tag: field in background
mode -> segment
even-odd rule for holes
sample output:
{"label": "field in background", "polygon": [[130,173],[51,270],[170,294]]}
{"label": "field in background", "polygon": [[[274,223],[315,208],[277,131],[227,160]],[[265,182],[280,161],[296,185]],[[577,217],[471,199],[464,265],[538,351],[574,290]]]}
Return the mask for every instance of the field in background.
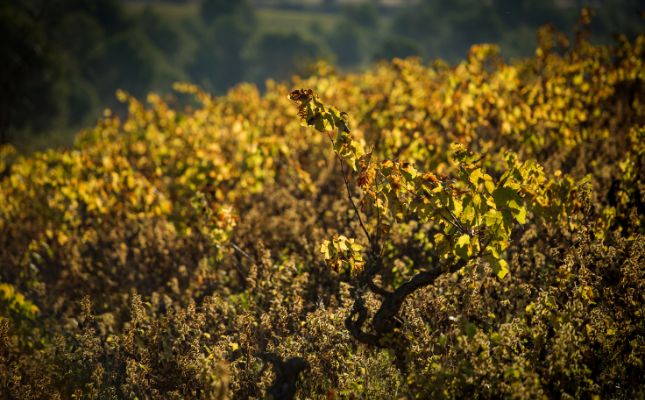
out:
{"label": "field in background", "polygon": [[[314,11],[295,10],[273,7],[258,7],[256,10],[260,32],[296,32],[306,35],[310,35],[311,28],[316,25],[327,31],[331,30],[336,22],[340,19],[339,13],[326,13]],[[135,14],[141,12],[148,7],[165,17],[178,20],[188,20],[199,17],[199,5],[196,3],[180,3],[182,4],[159,2],[150,3],[144,2],[132,2],[126,4],[126,9],[131,14]]]}

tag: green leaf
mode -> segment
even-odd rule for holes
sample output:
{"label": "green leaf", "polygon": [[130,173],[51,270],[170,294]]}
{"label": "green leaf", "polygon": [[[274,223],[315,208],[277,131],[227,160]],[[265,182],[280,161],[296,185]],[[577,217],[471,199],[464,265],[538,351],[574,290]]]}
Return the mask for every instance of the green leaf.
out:
{"label": "green leaf", "polygon": [[508,207],[509,202],[513,200],[517,201],[521,200],[519,194],[514,190],[508,187],[498,187],[492,194],[496,204],[500,208],[504,208]]}
{"label": "green leaf", "polygon": [[514,199],[510,199],[507,204],[507,207],[514,211],[518,211],[521,207],[517,199],[513,198]]}
{"label": "green leaf", "polygon": [[470,236],[467,234],[462,234],[457,240],[455,244],[454,250],[455,254],[463,259],[467,259],[470,254]]}
{"label": "green leaf", "polygon": [[492,264],[496,263],[497,261],[500,257],[498,249],[494,246],[489,245],[486,249],[487,251],[487,255]]}
{"label": "green leaf", "polygon": [[353,252],[359,252],[363,250],[363,246],[357,243],[351,243],[351,248]]}
{"label": "green leaf", "polygon": [[501,223],[502,217],[501,213],[496,210],[492,209],[490,209],[484,216],[484,222],[486,226],[491,227],[495,226]]}
{"label": "green leaf", "polygon": [[482,178],[483,174],[481,168],[474,169],[476,170],[471,171],[469,179],[470,181],[473,185],[477,185],[480,179]]}
{"label": "green leaf", "polygon": [[315,128],[319,131],[321,131],[322,132],[327,130],[327,124],[326,124],[324,119],[321,116],[317,115],[314,119],[313,123]]}
{"label": "green leaf", "polygon": [[525,224],[526,222],[526,216],[527,210],[526,212],[526,207],[520,207],[514,214],[515,219],[521,224]]}
{"label": "green leaf", "polygon": [[456,243],[457,246],[461,246],[468,245],[470,242],[470,236],[467,234],[462,234],[458,239]]}
{"label": "green leaf", "polygon": [[461,201],[457,198],[451,198],[451,205],[453,213],[456,217],[460,216],[463,210],[463,206]]}
{"label": "green leaf", "polygon": [[463,210],[461,217],[462,220],[467,223],[472,223],[475,218],[475,210],[471,204],[469,203]]}
{"label": "green leaf", "polygon": [[465,331],[466,335],[470,338],[474,337],[477,332],[477,327],[474,323],[470,322],[467,322],[465,326]]}
{"label": "green leaf", "polygon": [[417,172],[415,168],[411,165],[410,164],[406,164],[401,166],[400,170],[404,178],[408,181],[412,181],[417,176]]}
{"label": "green leaf", "polygon": [[485,173],[483,175],[484,185],[488,193],[493,193],[495,189],[495,185],[493,180],[491,176]]}
{"label": "green leaf", "polygon": [[508,273],[510,272],[508,268],[508,263],[503,259],[499,259],[498,262],[498,266],[496,276],[501,280],[503,280]]}

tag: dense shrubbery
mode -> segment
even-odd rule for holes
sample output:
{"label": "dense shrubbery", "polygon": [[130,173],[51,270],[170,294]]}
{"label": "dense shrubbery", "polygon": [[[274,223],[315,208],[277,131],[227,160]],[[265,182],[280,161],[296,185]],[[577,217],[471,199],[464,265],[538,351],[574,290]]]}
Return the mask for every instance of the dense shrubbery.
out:
{"label": "dense shrubbery", "polygon": [[[99,125],[82,133],[71,151],[49,151],[25,157],[4,146],[0,152],[0,386],[4,398],[244,398],[265,396],[311,398],[555,398],[642,398],[645,354],[644,166],[645,138],[645,36],[603,47],[589,45],[581,29],[571,43],[563,36],[545,27],[535,57],[509,65],[500,59],[494,46],[473,46],[467,59],[453,68],[439,64],[426,67],[416,59],[397,60],[357,75],[337,75],[330,66],[320,65],[316,76],[287,85],[268,82],[265,96],[251,85],[239,85],[225,96],[214,98],[189,85],[176,85],[177,91],[195,96],[200,106],[179,109],[170,101],[151,94],[146,105],[121,92],[130,112],[124,120],[107,112]],[[291,86],[314,89],[290,92]]]}

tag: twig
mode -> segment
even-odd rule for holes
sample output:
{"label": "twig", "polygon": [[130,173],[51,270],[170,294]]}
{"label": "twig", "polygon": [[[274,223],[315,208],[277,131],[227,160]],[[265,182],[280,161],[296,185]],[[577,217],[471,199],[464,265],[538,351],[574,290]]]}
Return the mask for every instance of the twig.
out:
{"label": "twig", "polygon": [[248,259],[254,261],[253,257],[251,256],[246,252],[234,243],[233,242],[229,242],[230,246],[235,250]]}
{"label": "twig", "polygon": [[[347,193],[348,198],[357,216],[360,225],[370,244],[372,243],[372,238],[363,221],[358,208],[354,202],[349,182],[346,175],[345,164],[338,152],[334,148],[334,152],[339,162],[341,167],[341,171]],[[328,132],[328,136],[332,144],[332,147],[336,147],[334,141],[330,134]]]}

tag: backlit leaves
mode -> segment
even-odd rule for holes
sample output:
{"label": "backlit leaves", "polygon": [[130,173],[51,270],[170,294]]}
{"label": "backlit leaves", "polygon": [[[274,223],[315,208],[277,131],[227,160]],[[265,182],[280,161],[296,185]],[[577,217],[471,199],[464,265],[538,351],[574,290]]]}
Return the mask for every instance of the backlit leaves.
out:
{"label": "backlit leaves", "polygon": [[330,240],[324,240],[320,247],[320,251],[326,264],[337,272],[346,272],[355,273],[359,272],[363,269],[364,263],[362,254],[363,246],[355,242],[355,239],[347,237],[343,235],[336,235]]}
{"label": "backlit leaves", "polygon": [[[530,209],[533,213],[544,213],[551,210],[550,196],[569,195],[552,189],[557,184],[547,179],[541,166],[531,160],[521,162],[516,154],[507,151],[506,167],[499,180],[495,180],[483,166],[483,156],[468,150],[464,145],[457,143],[451,144],[449,154],[455,176],[439,178],[436,173],[419,171],[413,163],[389,159],[376,161],[371,153],[364,155],[350,145],[338,146],[341,140],[348,144],[354,142],[345,124],[336,124],[334,117],[337,113],[334,108],[323,104],[310,88],[292,91],[290,99],[298,104],[300,117],[320,131],[338,129],[338,135],[333,143],[333,150],[343,159],[358,160],[355,166],[357,173],[356,185],[361,189],[362,195],[360,202],[363,210],[377,218],[377,230],[381,225],[391,227],[396,223],[411,220],[432,224],[446,235],[454,238],[452,253],[463,260],[484,255],[501,280],[509,273],[508,264],[501,255],[511,239],[513,228],[518,224],[526,224]],[[330,242],[324,242],[322,250],[326,261],[336,270],[340,270],[344,263],[353,263],[351,256],[342,249],[346,239],[341,236]],[[330,120],[330,125],[316,126],[317,119]]]}
{"label": "backlit leaves", "polygon": [[[323,104],[310,88],[291,91],[289,98],[298,105],[298,115],[303,126],[312,126],[317,130],[328,134],[333,143],[334,151],[341,157],[346,160],[352,169],[357,170],[357,161],[364,153],[362,147],[359,142],[355,141],[350,134],[349,122],[347,114],[339,111],[336,108]],[[335,136],[329,132],[336,132]]]}

